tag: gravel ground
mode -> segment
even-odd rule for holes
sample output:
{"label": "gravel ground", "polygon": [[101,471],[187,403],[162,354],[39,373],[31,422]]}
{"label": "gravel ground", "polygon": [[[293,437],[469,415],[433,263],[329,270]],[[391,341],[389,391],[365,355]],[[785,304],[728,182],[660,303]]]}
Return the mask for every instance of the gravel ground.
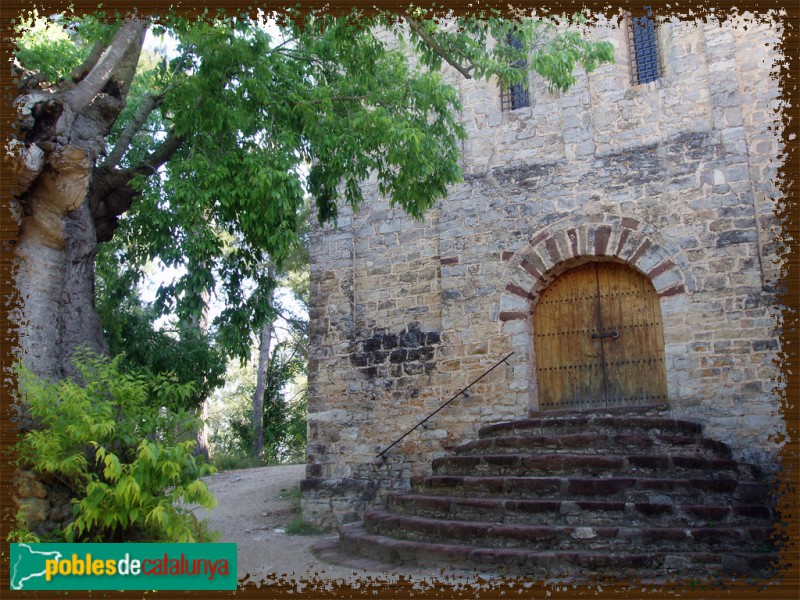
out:
{"label": "gravel ground", "polygon": [[415,581],[430,580],[437,577],[438,571],[416,569],[368,570],[324,563],[313,555],[311,548],[315,543],[338,538],[336,534],[300,536],[286,534],[285,529],[296,514],[297,498],[290,493],[299,486],[305,470],[304,464],[226,471],[206,478],[207,485],[218,501],[218,506],[210,511],[198,509],[197,518],[207,518],[211,529],[221,533],[220,542],[236,542],[238,552],[238,574],[240,581],[249,575],[249,580],[254,582],[299,579],[350,583],[377,580],[393,582],[403,575]]}

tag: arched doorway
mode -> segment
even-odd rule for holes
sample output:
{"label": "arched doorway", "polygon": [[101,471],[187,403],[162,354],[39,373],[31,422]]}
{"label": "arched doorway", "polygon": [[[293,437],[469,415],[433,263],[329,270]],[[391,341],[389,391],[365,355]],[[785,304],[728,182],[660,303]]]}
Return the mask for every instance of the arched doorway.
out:
{"label": "arched doorway", "polygon": [[659,298],[651,282],[646,276],[623,264],[612,262],[594,262],[571,269],[557,278],[543,291],[534,311],[534,339],[537,368],[539,407],[542,411],[560,409],[649,405],[667,403],[667,392],[662,319]]}

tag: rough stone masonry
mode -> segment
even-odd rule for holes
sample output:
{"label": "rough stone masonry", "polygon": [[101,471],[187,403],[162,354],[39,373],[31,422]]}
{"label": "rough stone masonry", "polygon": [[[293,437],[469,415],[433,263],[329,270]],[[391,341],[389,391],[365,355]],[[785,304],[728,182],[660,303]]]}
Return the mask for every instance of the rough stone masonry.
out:
{"label": "rough stone masonry", "polygon": [[[540,295],[558,276],[590,261],[616,262],[647,276],[661,308],[668,407],[673,416],[702,422],[708,435],[731,444],[738,458],[772,466],[778,447],[773,435],[781,430],[776,360],[778,350],[776,292],[779,229],[773,211],[781,193],[776,179],[781,155],[778,70],[780,29],[776,23],[744,18],[723,23],[665,20],[656,28],[662,75],[655,82],[632,86],[625,20],[598,22],[588,35],[614,43],[617,62],[586,75],[566,94],[551,93],[531,74],[529,107],[502,112],[497,84],[449,77],[460,90],[468,138],[463,147],[464,180],[419,223],[392,207],[373,188],[359,213],[342,209],[337,228],[316,228],[311,243],[311,340],[308,461],[302,504],[305,519],[331,528],[356,519],[388,490],[408,488],[413,480],[429,473],[431,460],[474,435],[480,425],[523,417],[540,410],[532,318]],[[511,351],[515,353],[507,362],[388,452],[386,460],[374,458],[385,447]]]}

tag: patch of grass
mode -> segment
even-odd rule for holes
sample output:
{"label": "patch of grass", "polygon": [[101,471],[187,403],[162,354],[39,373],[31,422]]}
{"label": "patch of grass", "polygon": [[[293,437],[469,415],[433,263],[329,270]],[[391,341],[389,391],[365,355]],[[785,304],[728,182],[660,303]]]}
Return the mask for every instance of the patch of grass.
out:
{"label": "patch of grass", "polygon": [[297,509],[299,509],[299,504],[302,496],[301,491],[299,485],[289,489],[282,489],[279,494],[279,497],[282,499],[291,501],[295,504]]}
{"label": "patch of grass", "polygon": [[312,535],[319,535],[324,532],[322,530],[311,524],[303,520],[300,514],[296,514],[292,521],[286,525],[285,531],[287,535],[307,536]]}
{"label": "patch of grass", "polygon": [[281,490],[279,494],[280,498],[290,503],[295,514],[292,520],[286,525],[285,529],[286,535],[296,535],[300,536],[319,535],[323,533],[323,530],[310,523],[303,520],[301,513],[301,499],[302,495],[299,484],[291,488]]}

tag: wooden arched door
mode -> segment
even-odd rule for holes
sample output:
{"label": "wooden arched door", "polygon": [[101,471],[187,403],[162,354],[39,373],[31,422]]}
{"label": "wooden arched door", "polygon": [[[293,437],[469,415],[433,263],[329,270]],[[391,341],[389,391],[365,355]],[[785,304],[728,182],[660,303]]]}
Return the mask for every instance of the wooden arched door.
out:
{"label": "wooden arched door", "polygon": [[540,410],[648,405],[666,403],[667,393],[662,319],[659,299],[652,284],[647,277],[620,263],[598,262],[581,266],[566,272],[549,285],[542,294],[534,310],[534,334]]}

